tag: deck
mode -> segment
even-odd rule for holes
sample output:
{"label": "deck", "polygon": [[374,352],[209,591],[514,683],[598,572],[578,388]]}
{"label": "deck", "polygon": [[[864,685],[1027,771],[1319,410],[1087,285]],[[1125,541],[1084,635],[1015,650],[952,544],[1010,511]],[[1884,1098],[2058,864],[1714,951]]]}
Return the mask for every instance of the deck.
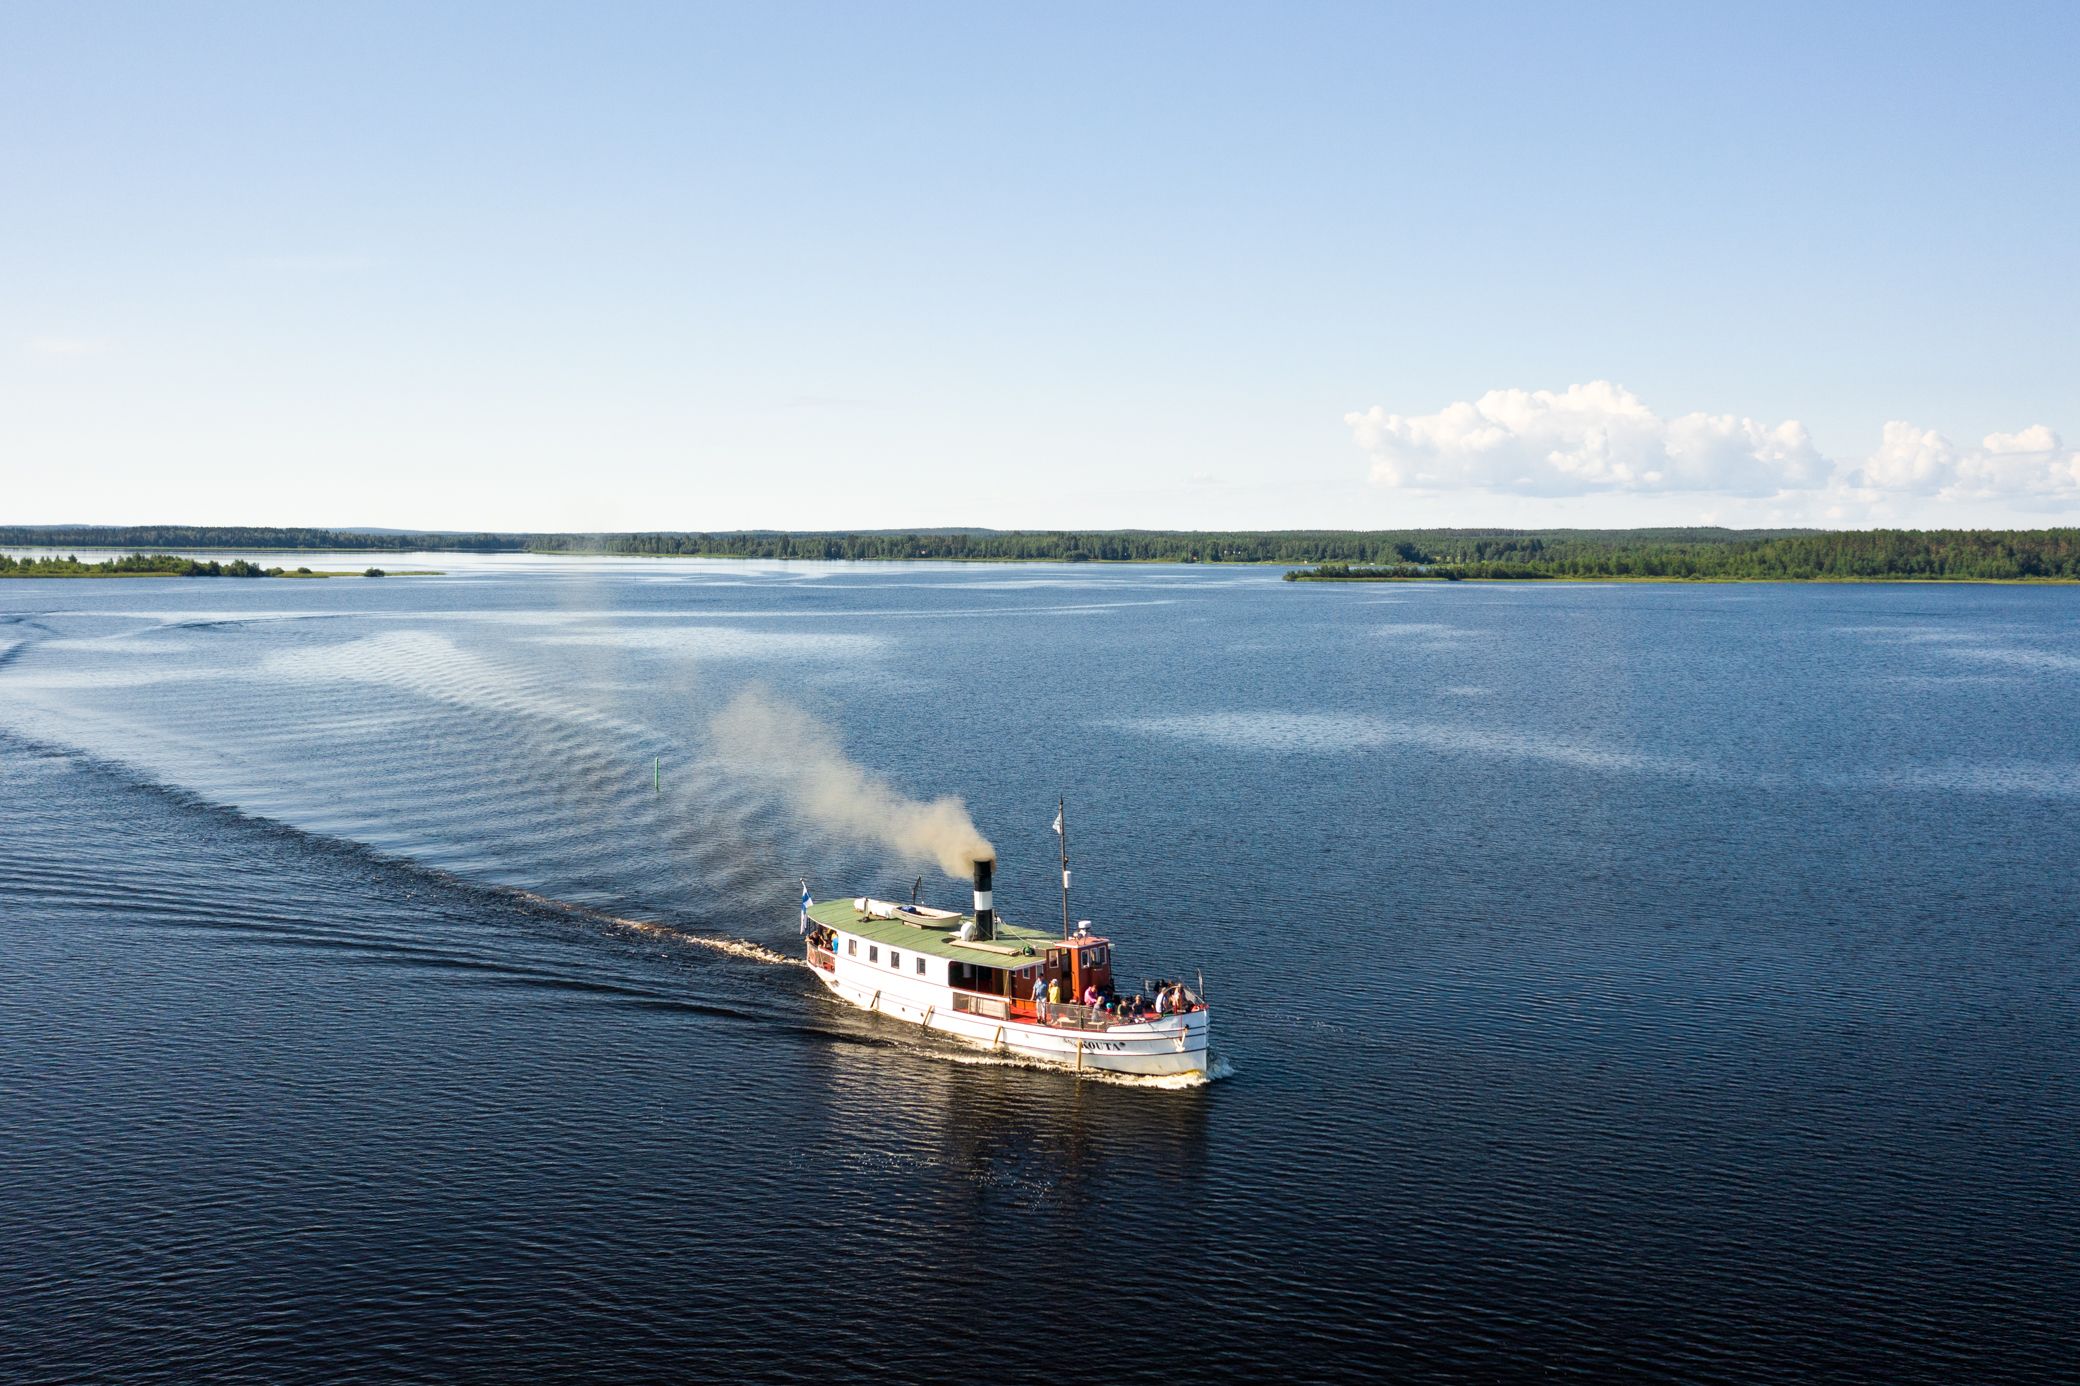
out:
{"label": "deck", "polygon": [[886,946],[927,954],[975,966],[1005,969],[1021,967],[1044,955],[1047,948],[1063,942],[1058,932],[1010,924],[997,920],[994,940],[989,944],[969,944],[952,937],[972,915],[930,921],[931,927],[867,915],[856,909],[851,898],[814,904],[808,913],[814,923]]}

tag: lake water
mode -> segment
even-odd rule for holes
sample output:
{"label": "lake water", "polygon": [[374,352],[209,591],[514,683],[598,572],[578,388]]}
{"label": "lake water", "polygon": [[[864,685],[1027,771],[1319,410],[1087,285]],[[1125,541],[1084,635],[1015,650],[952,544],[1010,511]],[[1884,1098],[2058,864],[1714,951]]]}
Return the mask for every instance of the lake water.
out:
{"label": "lake water", "polygon": [[[0,1378],[113,1382],[716,1378],[1144,1381],[1202,1379],[2055,1380],[2080,1356],[2080,1026],[2080,589],[1928,586],[1295,586],[1257,569],[794,565],[363,554],[309,566],[444,567],[427,580],[0,581]],[[1116,939],[1130,975],[1205,975],[1225,1077],[1191,1090],[1151,1090],[994,1062],[836,1004],[794,964],[796,890],[962,897],[962,886],[868,844],[832,838],[714,759],[709,718],[751,684],[827,720],[859,763],[923,796],[961,794],[1000,850],[999,908],[1037,924],[1057,915],[1050,820],[1067,792],[1079,914]]]}

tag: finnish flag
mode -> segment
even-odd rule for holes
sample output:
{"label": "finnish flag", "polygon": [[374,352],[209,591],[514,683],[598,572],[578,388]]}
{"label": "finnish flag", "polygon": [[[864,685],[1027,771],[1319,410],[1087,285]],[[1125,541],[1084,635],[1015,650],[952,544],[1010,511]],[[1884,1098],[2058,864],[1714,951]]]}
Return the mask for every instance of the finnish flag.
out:
{"label": "finnish flag", "polygon": [[814,903],[805,879],[802,884],[800,900],[800,931],[802,935],[806,936],[810,929],[811,923],[809,912]]}

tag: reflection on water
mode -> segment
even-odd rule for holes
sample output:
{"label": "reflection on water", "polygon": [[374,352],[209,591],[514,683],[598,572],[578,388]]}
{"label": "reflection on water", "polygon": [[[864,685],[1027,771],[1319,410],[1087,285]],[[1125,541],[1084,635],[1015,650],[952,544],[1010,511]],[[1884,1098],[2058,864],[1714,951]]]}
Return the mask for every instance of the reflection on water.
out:
{"label": "reflection on water", "polygon": [[[1152,1180],[1188,1198],[1205,1167],[1208,1104],[1196,1093],[1135,1091],[1127,1085],[1086,1082],[1032,1065],[1010,1065],[953,1046],[920,1040],[900,1056],[848,1044],[825,1047],[816,1054],[818,1105],[832,1144],[844,1144],[847,1133],[879,1132],[888,1143],[877,1148],[862,1144],[850,1154],[849,1166],[917,1180],[979,1213],[989,1208],[1073,1210],[1084,1205],[1090,1181],[1121,1177]],[[889,1107],[892,1086],[902,1094],[899,1105]],[[1007,1224],[1001,1231],[1016,1244],[1017,1229]]]}

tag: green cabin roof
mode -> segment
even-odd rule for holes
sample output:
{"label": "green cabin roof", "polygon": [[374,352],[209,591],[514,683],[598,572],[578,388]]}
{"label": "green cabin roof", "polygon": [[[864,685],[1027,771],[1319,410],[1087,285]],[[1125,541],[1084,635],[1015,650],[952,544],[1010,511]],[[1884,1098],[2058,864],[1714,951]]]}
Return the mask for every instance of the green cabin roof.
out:
{"label": "green cabin roof", "polygon": [[[929,928],[903,920],[867,915],[856,909],[852,898],[811,905],[809,913],[814,923],[893,948],[907,949],[977,966],[1010,970],[1040,962],[1047,947],[1064,942],[1057,932],[996,921],[992,947],[964,943],[952,937],[973,915],[929,920]],[[1000,951],[1007,948],[1031,949],[1031,954]]]}

